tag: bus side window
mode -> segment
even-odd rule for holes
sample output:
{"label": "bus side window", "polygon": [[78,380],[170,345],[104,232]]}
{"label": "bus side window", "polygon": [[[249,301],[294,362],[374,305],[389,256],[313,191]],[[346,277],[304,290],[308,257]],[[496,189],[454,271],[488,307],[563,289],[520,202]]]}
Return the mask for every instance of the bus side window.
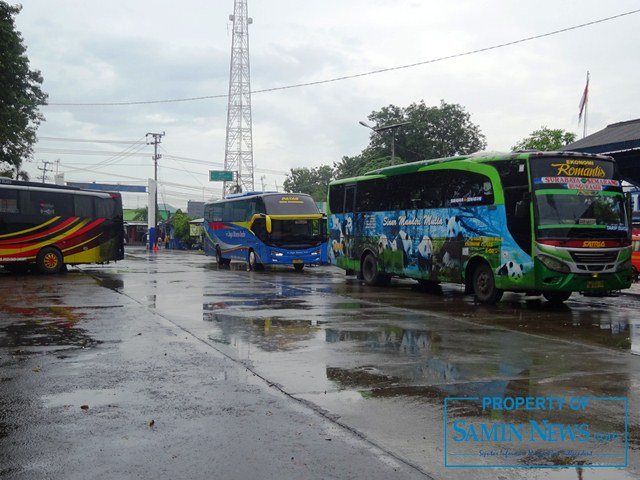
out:
{"label": "bus side window", "polygon": [[267,238],[266,224],[266,220],[263,218],[256,218],[252,224],[251,230],[253,231],[256,237],[260,240],[264,242]]}
{"label": "bus side window", "polygon": [[19,213],[18,206],[18,190],[1,189],[0,192],[0,213]]}
{"label": "bus side window", "polygon": [[225,221],[224,216],[224,209],[225,211],[223,204],[214,204],[212,207],[212,212],[211,216],[210,221],[217,222],[221,222]]}
{"label": "bus side window", "polygon": [[73,202],[72,195],[66,193],[31,191],[27,214],[43,216],[57,216],[68,217],[73,216]]}
{"label": "bus side window", "polygon": [[355,199],[356,185],[350,185],[346,187],[345,196],[344,208],[344,212],[355,212]]}
{"label": "bus side window", "polygon": [[448,185],[445,197],[448,206],[464,206],[491,205],[494,201],[494,196],[490,179],[482,174],[461,170],[449,170],[447,175],[448,179],[444,183]]}
{"label": "bus side window", "polygon": [[396,176],[392,176],[387,178],[385,191],[387,200],[387,210],[404,210],[412,208],[411,205],[411,197],[410,199],[411,192],[406,187],[407,182],[409,182],[410,176],[406,175],[398,175]]}
{"label": "bus side window", "polygon": [[94,217],[93,206],[93,197],[86,195],[74,195],[74,204],[75,216],[79,217],[92,218]]}
{"label": "bus side window", "polygon": [[330,186],[329,191],[329,206],[331,213],[336,214],[344,212],[344,184],[339,184]]}
{"label": "bus side window", "polygon": [[419,182],[421,186],[421,196],[423,208],[427,209],[434,208],[440,208],[444,207],[444,188],[446,183],[443,178],[443,174],[439,171],[428,171],[424,172],[419,172],[416,178]]}
{"label": "bus side window", "polygon": [[115,202],[110,198],[95,198],[95,216],[98,218],[112,218],[115,214]]}
{"label": "bus side window", "polygon": [[356,207],[359,212],[381,211],[385,210],[385,199],[384,197],[385,179],[373,179],[375,180],[363,181],[358,184],[357,191]]}

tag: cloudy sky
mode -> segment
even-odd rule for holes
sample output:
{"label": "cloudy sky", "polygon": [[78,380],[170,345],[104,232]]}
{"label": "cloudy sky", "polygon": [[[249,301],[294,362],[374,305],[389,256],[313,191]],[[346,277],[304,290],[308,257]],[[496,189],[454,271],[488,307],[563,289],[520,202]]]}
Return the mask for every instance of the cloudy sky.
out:
{"label": "cloudy sky", "polygon": [[[504,151],[540,127],[561,128],[583,136],[578,121],[578,106],[589,70],[590,76],[587,133],[596,132],[609,124],[640,117],[638,46],[640,42],[640,12],[603,20],[640,9],[638,0],[589,0],[518,2],[507,0],[428,1],[424,0],[248,0],[249,15],[254,19],[249,31],[252,96],[253,138],[256,188],[279,189],[291,168],[331,165],[346,155],[356,155],[368,144],[370,131],[358,124],[372,112],[390,104],[403,107],[422,100],[431,107],[443,101],[462,105],[487,138],[489,150]],[[199,200],[220,196],[221,184],[208,182],[208,171],[223,168],[230,55],[233,0],[109,0],[22,0],[23,10],[16,18],[33,69],[41,70],[50,105],[42,108],[47,120],[39,128],[34,162],[25,165],[33,179],[42,173],[43,162],[60,162],[48,166],[64,173],[67,181],[143,184],[153,175],[153,147],[145,143],[146,132],[165,132],[159,151],[160,200],[184,209],[188,199]],[[125,206],[135,208],[146,205],[145,195],[125,195]],[[258,91],[349,76],[353,78],[267,92]],[[462,54],[505,44],[511,45],[467,55]],[[213,97],[190,101],[176,101],[195,97]],[[126,105],[95,105],[106,103],[130,103]],[[360,75],[386,69],[390,71]]]}

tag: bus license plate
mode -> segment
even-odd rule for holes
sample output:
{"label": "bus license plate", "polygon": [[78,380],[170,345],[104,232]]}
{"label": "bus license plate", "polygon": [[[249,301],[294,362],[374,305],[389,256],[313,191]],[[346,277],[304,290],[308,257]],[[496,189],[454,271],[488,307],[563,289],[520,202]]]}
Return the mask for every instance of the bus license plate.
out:
{"label": "bus license plate", "polygon": [[593,281],[587,281],[587,285],[586,285],[588,289],[600,289],[604,288],[605,285],[603,284],[606,283],[602,280],[595,280]]}
{"label": "bus license plate", "polygon": [[292,263],[295,264],[302,264],[303,262],[303,260],[298,259],[294,259]]}

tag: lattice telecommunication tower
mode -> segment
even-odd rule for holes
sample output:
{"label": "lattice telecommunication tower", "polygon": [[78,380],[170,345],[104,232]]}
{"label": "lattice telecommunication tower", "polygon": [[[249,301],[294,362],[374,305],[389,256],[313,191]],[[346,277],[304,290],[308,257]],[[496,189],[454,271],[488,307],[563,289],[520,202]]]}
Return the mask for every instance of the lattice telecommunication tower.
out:
{"label": "lattice telecommunication tower", "polygon": [[227,120],[225,158],[224,170],[235,172],[236,182],[223,182],[224,196],[230,193],[239,191],[254,191],[254,173],[252,139],[251,95],[250,82],[249,43],[248,25],[252,24],[252,19],[248,17],[247,0],[234,0],[234,13],[228,17],[233,23]]}

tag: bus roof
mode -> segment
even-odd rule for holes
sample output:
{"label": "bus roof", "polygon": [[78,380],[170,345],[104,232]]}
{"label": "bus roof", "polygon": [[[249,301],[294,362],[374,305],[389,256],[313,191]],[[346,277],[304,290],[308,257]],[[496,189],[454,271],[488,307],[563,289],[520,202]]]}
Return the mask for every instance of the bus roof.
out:
{"label": "bus roof", "polygon": [[10,186],[19,189],[24,189],[46,191],[57,191],[88,195],[92,195],[104,198],[115,197],[113,196],[120,197],[121,196],[119,192],[102,191],[86,189],[64,185],[15,180],[7,177],[0,177],[0,188],[3,186]]}
{"label": "bus roof", "polygon": [[228,194],[225,198],[212,201],[205,204],[218,203],[232,200],[231,201],[245,198],[258,197],[266,197],[280,195],[290,196],[293,195],[301,196],[310,197],[310,195],[303,193],[294,193],[271,191],[266,192],[258,191],[253,191],[249,192],[246,192],[234,194]]}
{"label": "bus roof", "polygon": [[417,172],[424,167],[445,163],[456,162],[482,163],[499,160],[524,160],[537,157],[547,157],[551,156],[564,157],[578,157],[582,158],[586,157],[613,161],[612,157],[601,155],[576,152],[559,151],[546,152],[545,151],[530,151],[498,152],[478,152],[468,155],[454,156],[435,159],[425,160],[389,166],[373,170],[360,176],[335,180],[330,184],[337,184],[370,180],[376,178],[398,175]]}

